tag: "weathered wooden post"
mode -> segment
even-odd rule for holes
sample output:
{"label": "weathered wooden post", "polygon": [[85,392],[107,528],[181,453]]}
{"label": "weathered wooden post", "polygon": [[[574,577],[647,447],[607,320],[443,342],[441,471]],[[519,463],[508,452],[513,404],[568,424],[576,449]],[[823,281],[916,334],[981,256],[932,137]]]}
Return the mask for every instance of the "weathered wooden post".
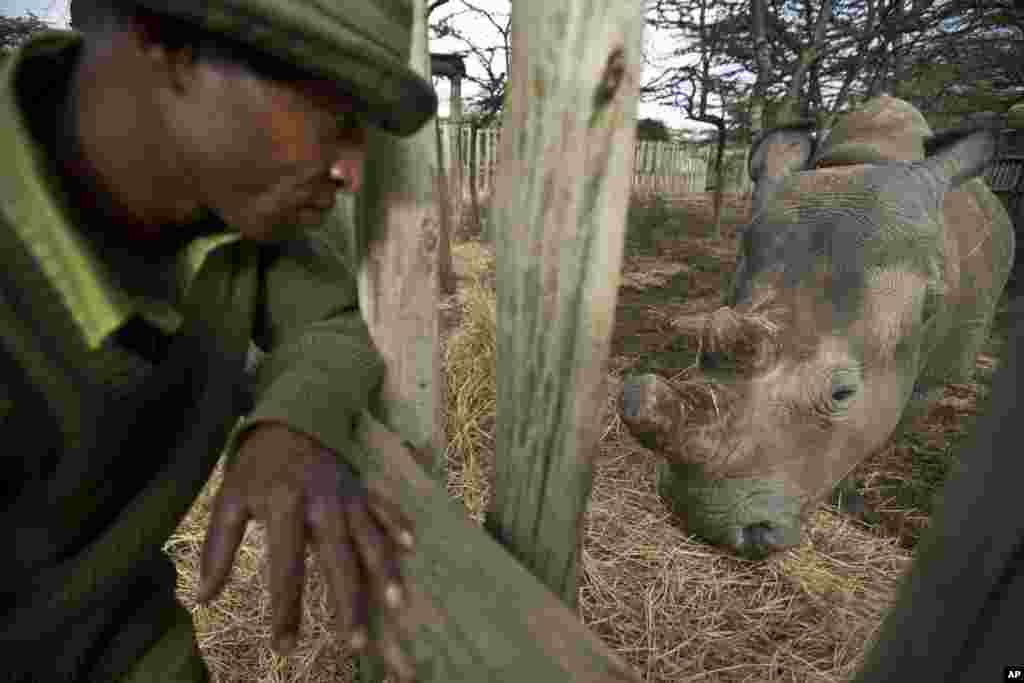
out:
{"label": "weathered wooden post", "polygon": [[456,54],[430,53],[431,74],[449,79],[451,87],[447,131],[443,137],[439,118],[435,119],[438,153],[441,157],[441,166],[446,179],[445,190],[439,198],[442,216],[440,235],[440,252],[439,271],[441,292],[446,295],[454,294],[456,285],[451,256],[451,241],[461,225],[463,210],[462,192],[463,158],[460,133],[462,113],[461,81],[466,72],[462,57]]}
{"label": "weathered wooden post", "polygon": [[[369,484],[393,498],[414,521],[417,548],[402,564],[410,583],[410,608],[404,617],[408,638],[403,645],[413,658],[418,683],[469,681],[513,682],[578,680],[598,683],[639,682],[639,678],[613,654],[549,590],[468,517],[462,504],[450,499],[442,480],[439,409],[443,384],[438,377],[437,292],[438,179],[435,131],[430,124],[408,141],[372,133],[363,193],[347,227],[349,248],[359,275],[361,309],[389,366],[379,404],[363,416],[348,458]],[[378,681],[381,673],[370,658],[361,659],[362,680]],[[418,20],[424,20],[423,0],[413,1]],[[425,43],[414,45],[413,55],[426,57]],[[426,40],[425,24],[418,25],[415,40]],[[412,445],[425,457],[414,458]]]}
{"label": "weathered wooden post", "polygon": [[[389,366],[376,411],[388,427],[396,431],[427,458],[422,464],[432,475],[443,481],[446,475],[442,418],[443,386],[438,339],[438,305],[442,223],[440,202],[444,190],[433,120],[412,137],[401,140],[376,130],[370,130],[363,191],[357,204],[357,250],[364,256],[358,272],[361,309],[376,343]],[[424,0],[412,0],[415,17],[410,63],[415,70],[430,79]]]}
{"label": "weathered wooden post", "polygon": [[500,164],[493,210],[497,271],[497,364],[496,479],[486,527],[498,539],[571,607],[577,604],[577,566],[581,551],[583,513],[589,498],[601,407],[605,397],[604,368],[613,324],[633,160],[642,26],[642,4],[608,0],[515,0],[512,19],[512,71],[501,139]]}

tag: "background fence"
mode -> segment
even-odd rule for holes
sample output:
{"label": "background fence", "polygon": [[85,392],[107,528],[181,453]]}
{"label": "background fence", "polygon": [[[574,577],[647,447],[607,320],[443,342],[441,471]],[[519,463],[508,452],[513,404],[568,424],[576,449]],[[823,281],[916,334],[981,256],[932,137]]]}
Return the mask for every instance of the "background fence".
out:
{"label": "background fence", "polygon": [[[658,195],[669,198],[689,193],[713,190],[715,181],[712,165],[716,148],[712,145],[698,147],[680,143],[636,141],[632,191],[641,196]],[[475,182],[480,198],[486,197],[491,191],[497,166],[497,154],[500,129],[496,127],[478,128],[474,137],[469,124],[457,125],[441,120],[442,163],[449,172],[451,159],[458,157],[457,141],[461,141],[463,176],[463,195],[468,196],[471,182]],[[984,175],[994,191],[1003,198],[1014,216],[1024,215],[1024,133],[1009,130],[1001,145],[1001,153]],[[751,192],[751,182],[747,170],[748,147],[726,147],[724,158],[725,174],[725,192],[747,194]]]}
{"label": "background fence", "polygon": [[[634,192],[642,196],[656,194],[669,197],[707,190],[710,183],[708,157],[714,154],[714,146],[700,148],[680,143],[636,141],[632,187]],[[459,144],[461,149],[463,175],[462,186],[463,195],[468,197],[473,182],[480,197],[486,197],[491,191],[497,166],[497,153],[500,128],[477,128],[474,136],[469,124],[456,125],[442,120],[440,127],[442,150],[442,163],[447,172],[451,170],[451,160],[459,158]],[[746,168],[747,147],[727,149],[725,161],[726,173],[726,192],[747,193],[751,190]]]}

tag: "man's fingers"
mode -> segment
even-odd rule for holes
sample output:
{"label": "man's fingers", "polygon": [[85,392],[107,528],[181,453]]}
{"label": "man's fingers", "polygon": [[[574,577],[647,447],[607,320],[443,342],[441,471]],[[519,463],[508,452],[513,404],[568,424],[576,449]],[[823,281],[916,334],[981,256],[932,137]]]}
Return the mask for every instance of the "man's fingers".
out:
{"label": "man's fingers", "polygon": [[201,558],[200,583],[197,599],[202,604],[212,599],[220,592],[230,572],[237,549],[243,538],[249,515],[243,500],[238,495],[228,492],[222,487],[215,499],[208,526]]}
{"label": "man's fingers", "polygon": [[403,683],[412,681],[415,673],[412,663],[401,647],[393,629],[384,629],[376,643],[376,651],[383,660],[388,671],[395,675]]}
{"label": "man's fingers", "polygon": [[366,616],[360,613],[357,603],[363,589],[358,562],[340,502],[336,501],[329,502],[320,500],[311,511],[310,526],[322,572],[328,584],[330,594],[334,602],[338,632],[344,637],[352,638],[358,634],[361,640],[354,649],[361,649],[366,640]]}
{"label": "man's fingers", "polygon": [[269,586],[272,621],[272,641],[274,649],[283,654],[288,654],[294,647],[298,637],[301,614],[301,599],[305,576],[305,520],[302,493],[282,486],[275,489],[270,497],[266,522],[269,559]]}
{"label": "man's fingers", "polygon": [[369,641],[369,592],[364,585],[362,590],[356,591],[351,603],[354,622],[356,626],[349,639],[349,647],[355,651],[361,651],[365,649]]}
{"label": "man's fingers", "polygon": [[405,592],[395,546],[387,536],[379,529],[362,501],[349,499],[346,503],[348,525],[359,555],[361,565],[369,582],[375,598],[392,610],[400,608],[405,602]]}
{"label": "man's fingers", "polygon": [[406,551],[412,550],[415,540],[413,532],[414,525],[410,517],[403,512],[397,504],[371,490],[369,494],[369,508],[375,521],[385,530],[390,538],[397,546]]}

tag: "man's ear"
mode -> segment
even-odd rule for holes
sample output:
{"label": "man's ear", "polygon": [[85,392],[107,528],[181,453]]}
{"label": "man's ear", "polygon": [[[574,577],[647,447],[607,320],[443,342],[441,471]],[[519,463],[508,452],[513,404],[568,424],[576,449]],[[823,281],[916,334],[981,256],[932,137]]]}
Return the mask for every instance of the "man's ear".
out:
{"label": "man's ear", "polygon": [[148,62],[148,66],[153,72],[165,74],[171,86],[177,91],[185,89],[194,79],[199,60],[195,48],[177,34],[176,27],[169,21],[149,12],[139,11],[131,19],[131,33],[139,53]]}
{"label": "man's ear", "polygon": [[808,119],[763,131],[752,140],[748,164],[748,172],[754,184],[753,197],[753,212],[755,216],[766,205],[770,196],[788,175],[805,169],[816,148],[816,140],[815,135],[816,123]]}

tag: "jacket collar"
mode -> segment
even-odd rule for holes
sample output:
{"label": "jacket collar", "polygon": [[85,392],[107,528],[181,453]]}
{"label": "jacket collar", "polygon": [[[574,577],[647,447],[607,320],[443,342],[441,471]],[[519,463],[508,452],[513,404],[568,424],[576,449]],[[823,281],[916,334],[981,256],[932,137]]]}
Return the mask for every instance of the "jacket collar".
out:
{"label": "jacket collar", "polygon": [[[26,122],[33,113],[23,108],[16,89],[16,80],[28,60],[50,59],[54,70],[65,68],[74,61],[68,58],[81,47],[82,39],[76,32],[50,31],[38,35],[5,59],[0,67],[0,150],[4,150],[6,164],[0,175],[0,222],[7,223],[35,260],[48,281],[57,293],[89,348],[96,349],[132,316],[141,315],[168,333],[176,331],[182,323],[181,315],[167,302],[130,294],[119,285],[111,266],[95,246],[74,224],[74,213],[68,209],[44,147],[33,138]],[[188,244],[178,256],[178,271],[185,290],[209,253],[217,246],[238,239],[237,233],[225,233],[202,236]]]}

